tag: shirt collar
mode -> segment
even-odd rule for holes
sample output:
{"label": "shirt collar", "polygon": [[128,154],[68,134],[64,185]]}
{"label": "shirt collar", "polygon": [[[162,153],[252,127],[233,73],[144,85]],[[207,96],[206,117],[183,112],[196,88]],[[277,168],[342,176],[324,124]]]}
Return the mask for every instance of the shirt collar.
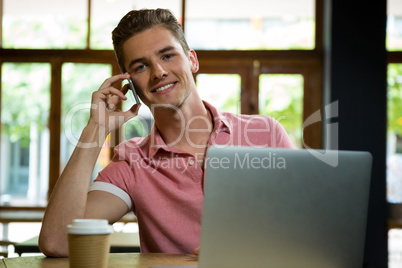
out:
{"label": "shirt collar", "polygon": [[149,158],[153,158],[155,154],[160,150],[158,149],[163,149],[167,151],[169,150],[169,148],[166,144],[162,138],[158,129],[157,128],[155,123],[154,123],[151,129],[151,133],[150,131],[148,142],[151,144],[148,144],[149,150]]}
{"label": "shirt collar", "polygon": [[214,132],[220,133],[221,132],[232,133],[232,127],[225,113],[222,113],[218,112],[216,108],[207,102],[203,101],[204,106],[210,111],[213,119],[214,124],[213,131]]}

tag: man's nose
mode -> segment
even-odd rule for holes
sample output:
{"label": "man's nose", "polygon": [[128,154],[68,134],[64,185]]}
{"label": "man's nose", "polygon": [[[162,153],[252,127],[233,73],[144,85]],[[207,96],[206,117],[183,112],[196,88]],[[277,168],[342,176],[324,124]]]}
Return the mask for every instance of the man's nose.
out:
{"label": "man's nose", "polygon": [[160,79],[166,76],[167,76],[167,71],[165,69],[161,64],[157,63],[152,66],[152,80],[155,80]]}

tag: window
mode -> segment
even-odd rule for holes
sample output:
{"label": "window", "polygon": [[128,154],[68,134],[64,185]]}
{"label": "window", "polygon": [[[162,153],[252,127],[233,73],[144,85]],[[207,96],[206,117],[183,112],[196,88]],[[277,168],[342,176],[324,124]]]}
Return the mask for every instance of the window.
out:
{"label": "window", "polygon": [[402,203],[402,128],[402,64],[388,64],[388,100],[387,105],[388,109],[387,114],[388,114],[387,145],[387,198],[390,203]]}
{"label": "window", "polygon": [[3,63],[1,77],[1,164],[1,200],[3,204],[12,205],[46,205],[49,178],[48,174],[49,164],[49,134],[48,123],[50,103],[50,65],[45,63]]}
{"label": "window", "polygon": [[91,49],[113,49],[111,41],[111,33],[122,17],[132,9],[151,8],[167,8],[171,10],[181,22],[181,0],[160,0],[156,1],[142,0],[100,0],[92,0],[91,21],[91,36],[90,45]]}
{"label": "window", "polygon": [[223,112],[240,113],[240,100],[241,78],[238,74],[198,74],[196,78],[198,92],[201,98],[202,99],[214,105],[217,110]]}
{"label": "window", "polygon": [[105,1],[105,0],[92,0],[90,40],[90,45],[91,49],[113,49],[111,41],[111,32],[116,26],[119,21],[129,10],[133,8],[132,4],[132,0]]}
{"label": "window", "polygon": [[[104,64],[64,63],[62,67],[62,107],[60,143],[60,173],[64,169],[77,143],[82,131],[89,119],[92,92],[96,90],[100,86],[99,82],[110,76],[112,70],[111,65]],[[107,141],[104,145],[97,162],[92,175],[92,181],[96,178],[98,172],[108,164],[110,158],[109,153],[109,145]]]}
{"label": "window", "polygon": [[3,0],[4,12],[2,23],[3,25],[3,30],[2,48],[32,48],[48,49],[55,48],[84,49],[86,45],[87,28],[85,27],[87,19],[87,5],[85,1],[76,0],[64,1],[39,0],[31,1],[25,1]]}
{"label": "window", "polygon": [[262,114],[271,116],[282,124],[294,144],[298,148],[302,148],[302,136],[303,114],[303,76],[296,74],[260,74],[259,97],[259,113]]}
{"label": "window", "polygon": [[387,49],[390,51],[402,51],[402,5],[401,1],[397,0],[388,0],[387,4],[388,9],[387,24]]}
{"label": "window", "polygon": [[[388,123],[387,136],[387,199],[389,203],[391,203],[393,208],[401,204],[402,202],[402,120],[402,64],[388,64],[388,71],[387,118]],[[388,235],[389,267],[400,267],[402,263],[401,258],[402,232],[400,224],[396,224],[395,228],[390,229]],[[396,216],[400,217],[400,213]]]}
{"label": "window", "polygon": [[313,49],[315,36],[315,23],[314,0],[304,0],[262,1],[258,0],[240,1],[236,1],[222,0],[218,1],[208,0],[201,1],[193,0],[186,0],[186,23],[185,23],[186,35],[189,45],[195,49],[212,50],[220,49],[227,50],[248,50],[285,49]]}
{"label": "window", "polygon": [[[316,10],[315,6],[321,6],[321,0],[300,0],[235,2],[226,0],[211,1],[179,0],[79,0],[63,1],[41,0],[3,0],[0,41],[1,108],[0,183],[0,206],[9,206],[17,210],[27,210],[26,206],[42,209],[47,203],[47,199],[65,166],[83,127],[88,119],[88,106],[93,91],[97,89],[107,77],[120,73],[112,47],[111,32],[123,15],[133,9],[162,7],[171,9],[183,26],[190,47],[196,49],[201,69],[195,75],[200,96],[222,111],[250,114],[272,114],[272,110],[265,110],[272,81],[281,80],[280,88],[293,90],[297,96],[291,102],[297,109],[297,123],[321,108],[322,55],[319,35],[322,24],[321,10]],[[125,124],[122,129],[109,135],[96,164],[92,177],[110,161],[114,146],[120,142],[138,136],[147,136],[154,122],[150,110],[143,104],[138,116]],[[296,134],[291,137],[299,144],[301,134],[304,142],[313,148],[321,148],[321,127],[319,123],[302,130],[299,124],[286,130]],[[1,231],[15,241],[22,241],[39,232],[38,224],[32,224],[28,232],[19,232],[21,225],[12,223],[8,230],[4,224]],[[130,109],[134,102],[131,96],[122,105],[124,110]],[[18,106],[14,100],[18,99]]]}
{"label": "window", "polygon": [[387,77],[388,81],[387,102],[387,158],[386,160],[387,168],[386,172],[387,176],[387,199],[390,207],[389,220],[388,245],[389,267],[400,267],[402,264],[401,258],[402,232],[400,221],[402,216],[399,211],[402,204],[402,109],[402,62],[401,58],[402,42],[402,5],[400,1],[394,0],[388,0],[387,21],[387,38],[386,42],[388,53],[388,64]]}
{"label": "window", "polygon": [[[143,104],[140,99],[141,104],[142,104],[140,108],[137,116],[131,119],[123,125],[123,129],[122,133],[121,140],[127,140],[133,137],[143,137],[147,136],[150,132],[154,121],[152,114],[150,110],[147,106]],[[135,104],[135,100],[133,95],[130,92],[128,99],[124,101],[122,106],[124,111],[128,110]]]}
{"label": "window", "polygon": [[[287,0],[280,3],[271,1],[265,2],[253,0],[247,4],[224,0],[205,2],[190,0],[101,0],[60,2],[51,0],[23,1],[4,0],[2,17],[1,82],[1,161],[0,166],[2,199],[13,204],[43,206],[47,190],[51,192],[88,117],[88,111],[78,109],[90,101],[90,96],[108,76],[120,73],[112,47],[110,32],[124,14],[133,9],[162,7],[171,9],[183,25],[190,46],[197,50],[201,70],[195,75],[200,96],[222,111],[248,114],[269,113],[264,102],[270,94],[267,83],[279,73],[290,80],[280,87],[287,88],[297,88],[298,99],[293,100],[297,105],[298,120],[303,120],[321,107],[321,66],[320,41],[315,38],[317,30],[322,23],[314,0]],[[144,106],[140,109],[139,116],[131,120],[122,129],[111,134],[98,161],[99,169],[109,161],[113,147],[121,141],[136,136],[146,136],[154,123],[150,111]],[[9,117],[18,108],[25,112],[27,106],[14,107],[7,99],[10,93],[15,94],[24,102],[34,103],[42,109],[38,120],[33,125],[17,127]],[[300,143],[301,135],[311,148],[321,147],[321,130],[319,124],[304,130],[287,130],[295,133],[294,140]],[[22,176],[20,182],[26,185],[13,194],[10,176],[13,172]],[[39,161],[35,165],[42,181],[38,190],[27,174],[33,171],[33,160]],[[41,88],[41,92],[28,99],[19,91],[25,89]],[[28,201],[34,187],[39,201]],[[10,169],[5,161],[12,161],[18,172]],[[132,100],[123,103],[123,109],[127,109],[133,104]],[[10,73],[14,67],[15,79],[11,79]],[[35,149],[40,157],[32,158]],[[23,202],[19,203],[17,196],[21,196]],[[15,135],[22,131],[25,136]],[[10,92],[9,88],[18,88]],[[33,139],[38,139],[34,146]]]}

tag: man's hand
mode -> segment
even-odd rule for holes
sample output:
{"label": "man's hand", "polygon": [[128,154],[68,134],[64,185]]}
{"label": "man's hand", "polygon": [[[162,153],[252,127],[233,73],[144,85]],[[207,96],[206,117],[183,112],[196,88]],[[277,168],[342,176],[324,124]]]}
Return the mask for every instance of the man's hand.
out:
{"label": "man's hand", "polygon": [[116,105],[122,100],[126,100],[128,98],[124,95],[128,92],[128,87],[126,84],[120,91],[113,86],[120,83],[124,80],[130,78],[130,74],[126,73],[124,74],[120,74],[106,79],[99,89],[92,94],[92,102],[89,123],[93,123],[102,128],[106,135],[122,126],[126,122],[137,115],[140,105],[134,104],[129,110],[124,112],[116,109]]}
{"label": "man's hand", "polygon": [[200,249],[200,247],[198,247],[194,249],[193,252],[194,255],[199,255]]}

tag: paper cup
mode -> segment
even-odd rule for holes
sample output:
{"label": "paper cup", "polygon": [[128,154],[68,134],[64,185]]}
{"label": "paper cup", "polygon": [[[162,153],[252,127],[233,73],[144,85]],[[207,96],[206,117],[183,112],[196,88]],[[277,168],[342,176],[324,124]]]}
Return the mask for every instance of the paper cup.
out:
{"label": "paper cup", "polygon": [[75,219],[72,224],[67,226],[69,249],[69,260],[71,268],[85,267],[86,268],[106,268],[108,265],[108,257],[110,250],[110,236],[113,231],[113,227],[109,225],[107,220],[89,219]]}

